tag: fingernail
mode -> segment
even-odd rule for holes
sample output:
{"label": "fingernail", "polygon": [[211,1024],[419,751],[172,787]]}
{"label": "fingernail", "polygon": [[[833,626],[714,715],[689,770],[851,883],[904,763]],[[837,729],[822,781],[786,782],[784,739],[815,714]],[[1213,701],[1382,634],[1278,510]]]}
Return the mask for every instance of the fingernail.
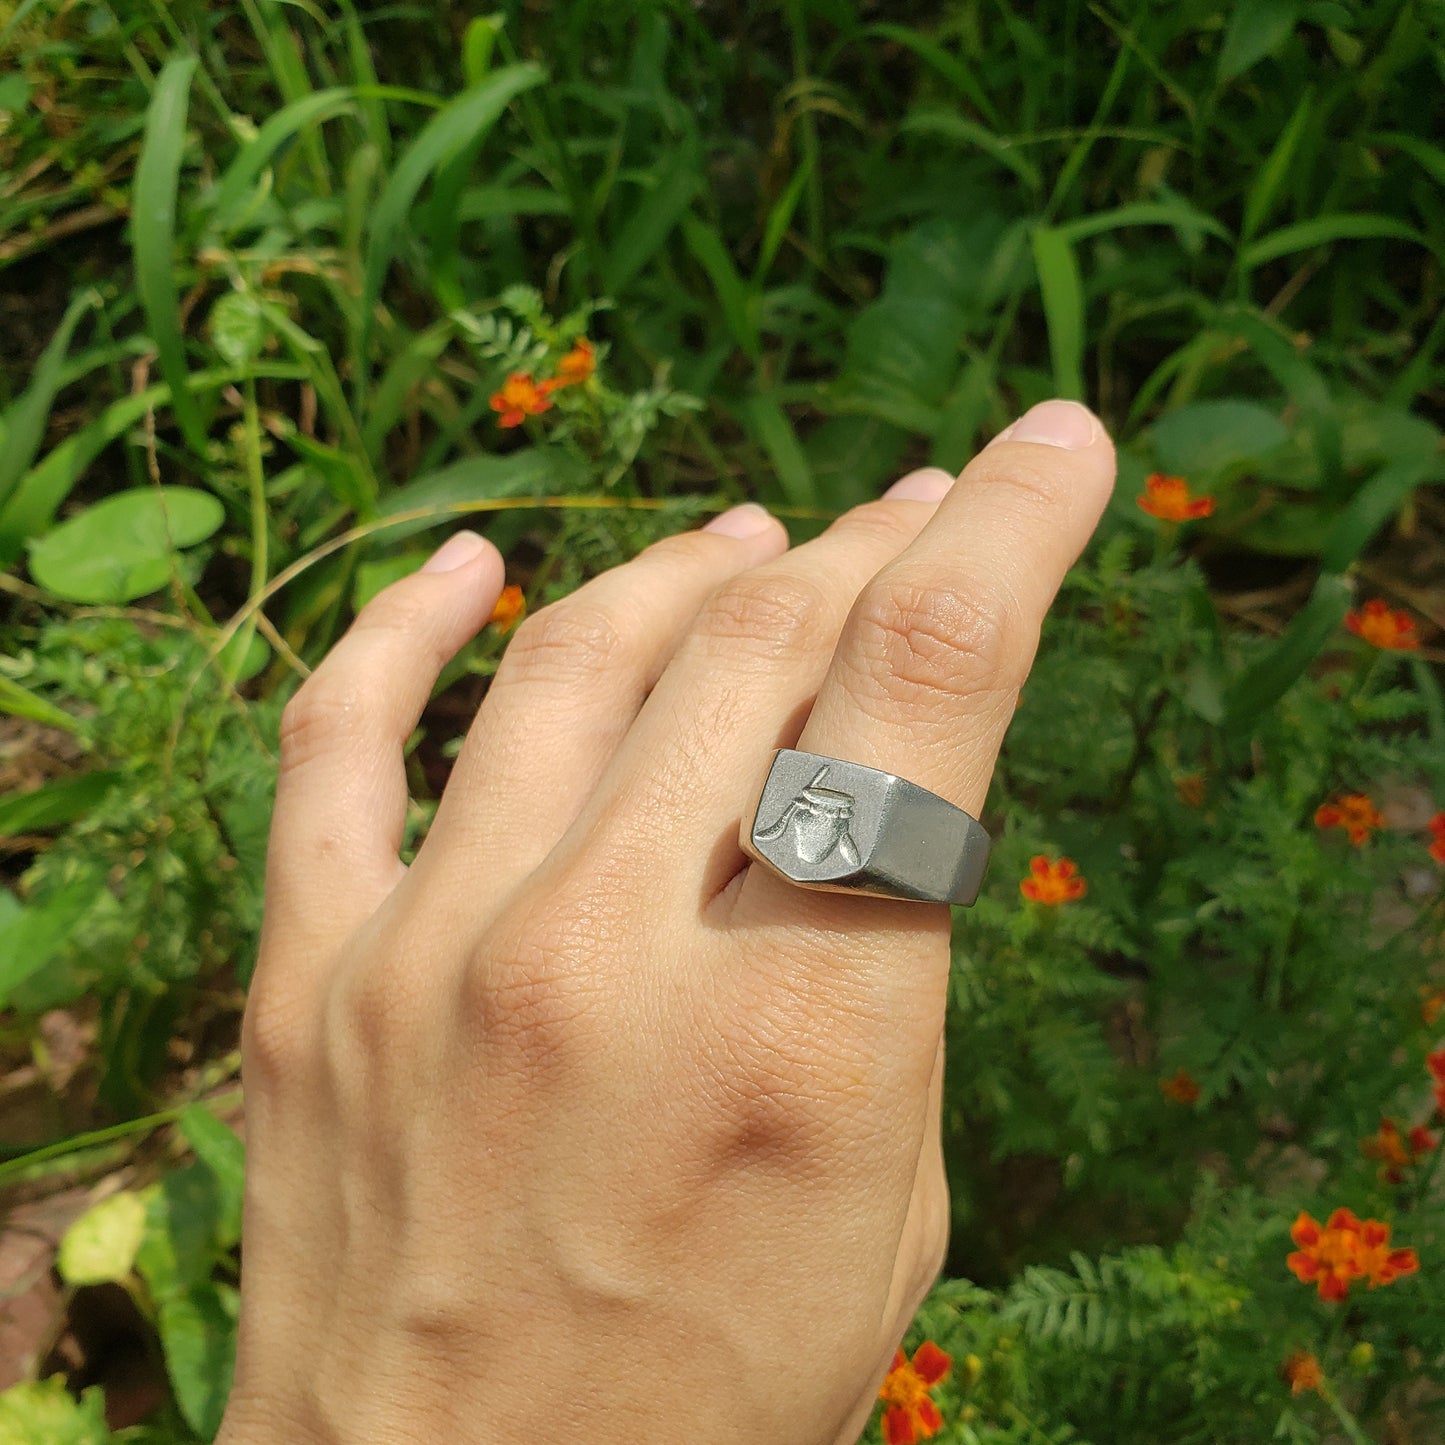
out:
{"label": "fingernail", "polygon": [[1016,421],[995,435],[985,446],[986,449],[1002,442],[1010,440],[1017,425]]}
{"label": "fingernail", "polygon": [[888,488],[883,495],[889,499],[910,499],[931,502],[939,501],[953,486],[955,478],[940,468],[925,468],[908,474]]}
{"label": "fingernail", "polygon": [[762,506],[749,502],[735,507],[721,514],[707,523],[701,530],[707,532],[742,539],[758,536],[769,528],[772,522],[771,516]]}
{"label": "fingernail", "polygon": [[1025,413],[1009,430],[1008,441],[1043,444],[1066,449],[1081,449],[1087,447],[1100,435],[1101,427],[1092,412],[1076,401],[1055,399],[1038,404]]}
{"label": "fingernail", "polygon": [[460,568],[479,556],[485,545],[484,540],[476,533],[464,530],[453,535],[430,557],[420,570],[424,573],[443,573]]}

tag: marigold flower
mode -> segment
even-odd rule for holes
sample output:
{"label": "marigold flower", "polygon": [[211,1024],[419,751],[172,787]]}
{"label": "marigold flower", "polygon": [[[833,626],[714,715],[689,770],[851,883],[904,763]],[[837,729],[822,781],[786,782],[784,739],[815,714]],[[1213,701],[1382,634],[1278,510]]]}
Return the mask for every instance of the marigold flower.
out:
{"label": "marigold flower", "polygon": [[1307,1390],[1319,1390],[1325,1379],[1320,1363],[1316,1357],[1308,1351],[1299,1350],[1292,1353],[1285,1362],[1282,1371],[1285,1380],[1290,1384],[1292,1394],[1297,1395]]}
{"label": "marigold flower", "polygon": [[1199,1099],[1201,1091],[1199,1085],[1182,1065],[1172,1077],[1159,1079],[1159,1089],[1168,1100],[1185,1105],[1192,1105]]}
{"label": "marigold flower", "polygon": [[1429,820],[1428,827],[1431,834],[1432,840],[1428,847],[1429,854],[1437,862],[1445,864],[1445,810],[1437,813]]}
{"label": "marigold flower", "polygon": [[1428,1055],[1425,1060],[1427,1068],[1434,1080],[1434,1098],[1437,1112],[1445,1117],[1445,1047]]}
{"label": "marigold flower", "polygon": [[[1427,1026],[1433,1025],[1445,1010],[1445,989],[1432,989],[1428,985],[1420,987],[1421,1004],[1420,1009],[1422,1020]],[[1440,860],[1445,862],[1445,856]]]}
{"label": "marigold flower", "polygon": [[1192,773],[1177,777],[1174,781],[1176,793],[1181,803],[1187,807],[1196,808],[1201,806],[1204,800],[1206,791],[1206,779],[1203,773]]}
{"label": "marigold flower", "polygon": [[1413,1248],[1390,1249],[1391,1226],[1375,1220],[1362,1222],[1356,1256],[1371,1289],[1392,1283],[1399,1277],[1417,1272],[1419,1268],[1418,1255]]}
{"label": "marigold flower", "polygon": [[1321,1300],[1339,1301],[1347,1297],[1351,1281],[1366,1277],[1370,1288],[1386,1285],[1419,1269],[1418,1256],[1413,1248],[1390,1249],[1391,1227],[1374,1219],[1362,1221],[1346,1208],[1335,1209],[1324,1227],[1303,1210],[1291,1227],[1291,1239],[1300,1248],[1286,1258],[1287,1267],[1304,1283],[1315,1283]]}
{"label": "marigold flower", "polygon": [[1366,602],[1362,609],[1348,611],[1343,621],[1347,629],[1373,646],[1383,650],[1416,650],[1419,644],[1414,621],[1404,610],[1391,610],[1383,599],[1373,599]]}
{"label": "marigold flower", "polygon": [[1404,1171],[1417,1163],[1420,1156],[1434,1149],[1436,1141],[1424,1126],[1414,1126],[1405,1137],[1391,1118],[1382,1118],[1379,1132],[1360,1141],[1361,1152],[1368,1158],[1381,1161],[1383,1177],[1389,1182],[1398,1184],[1403,1177]]}
{"label": "marigold flower", "polygon": [[1335,803],[1322,805],[1316,812],[1314,818],[1315,825],[1321,829],[1337,827],[1345,830],[1352,845],[1359,847],[1367,841],[1371,832],[1384,826],[1385,820],[1366,794],[1350,794],[1342,797]]}
{"label": "marigold flower", "polygon": [[1175,523],[1211,516],[1216,500],[1210,495],[1194,496],[1186,479],[1155,473],[1146,478],[1145,491],[1135,499],[1142,510],[1161,520]]}
{"label": "marigold flower", "polygon": [[504,632],[510,630],[526,612],[526,605],[522,588],[516,585],[507,585],[503,589],[488,620],[489,624]]}
{"label": "marigold flower", "polygon": [[560,359],[553,383],[554,388],[584,384],[596,371],[596,357],[594,345],[585,337],[579,337],[570,351]]}
{"label": "marigold flower", "polygon": [[529,373],[516,372],[509,375],[500,390],[490,397],[490,407],[499,413],[498,425],[507,428],[521,425],[527,415],[539,415],[552,407],[550,392],[555,388],[548,382],[536,383]]}
{"label": "marigold flower", "polygon": [[883,1437],[887,1445],[915,1445],[915,1441],[932,1439],[943,1426],[943,1417],[928,1392],[948,1375],[952,1363],[951,1357],[931,1341],[924,1341],[915,1352],[911,1364],[901,1348],[896,1352],[892,1367],[881,1387],[879,1397],[887,1406],[882,1417]]}
{"label": "marigold flower", "polygon": [[1067,857],[1051,860],[1043,855],[1035,855],[1030,862],[1030,877],[1021,880],[1019,887],[1023,896],[1030,901],[1051,906],[1079,899],[1087,893],[1087,881],[1078,874],[1077,865]]}

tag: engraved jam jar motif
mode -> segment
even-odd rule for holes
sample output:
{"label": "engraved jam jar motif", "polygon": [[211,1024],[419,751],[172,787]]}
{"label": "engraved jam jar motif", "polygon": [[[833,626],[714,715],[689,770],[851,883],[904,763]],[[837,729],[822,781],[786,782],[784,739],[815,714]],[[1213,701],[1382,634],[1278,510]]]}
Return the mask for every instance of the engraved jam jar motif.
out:
{"label": "engraved jam jar motif", "polygon": [[809,864],[822,863],[837,849],[851,866],[858,866],[860,858],[848,827],[853,814],[854,800],[850,794],[818,786],[814,784],[804,788],[789,804],[779,819],[768,829],[754,834],[759,841],[769,841],[779,837],[791,825],[793,845],[800,860]]}

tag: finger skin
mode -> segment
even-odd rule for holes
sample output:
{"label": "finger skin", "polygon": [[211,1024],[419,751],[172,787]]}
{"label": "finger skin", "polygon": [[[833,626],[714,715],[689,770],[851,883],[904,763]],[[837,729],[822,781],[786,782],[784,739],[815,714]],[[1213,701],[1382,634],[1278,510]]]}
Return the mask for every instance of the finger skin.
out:
{"label": "finger skin", "polygon": [[505,567],[494,546],[473,534],[459,534],[447,544],[454,559],[459,548],[467,559],[445,571],[420,571],[383,590],[364,607],[350,629],[291,700],[283,716],[280,739],[280,770],[267,867],[267,926],[281,931],[352,926],[370,914],[403,873],[398,854],[405,822],[407,795],[403,751],[445,663],[484,626],[501,592]]}
{"label": "finger skin", "polygon": [[[990,446],[972,462],[913,544],[882,569],[857,597],[796,748],[865,764],[908,779],[977,815],[984,801],[997,753],[1035,654],[1043,619],[1066,573],[1092,534],[1113,487],[1114,448],[1100,426],[1089,444],[1073,449],[1010,438]],[[737,902],[744,915],[751,906],[794,912],[805,927],[854,903],[861,923],[880,902],[797,889],[760,865],[749,870]]]}
{"label": "finger skin", "polygon": [[[595,836],[616,839],[619,852],[667,858],[656,882],[692,903],[715,896],[745,862],[737,846],[737,813],[727,814],[758,782],[758,767],[801,726],[804,711],[825,674],[849,606],[864,583],[917,536],[953,479],[933,469],[904,479],[911,486],[901,494],[852,509],[816,538],[768,563],[748,570],[717,590],[698,613],[570,836],[581,847]],[[670,818],[665,836],[656,832],[657,817]]]}
{"label": "finger skin", "polygon": [[758,528],[747,535],[701,530],[670,536],[526,619],[512,640],[464,745],[416,868],[418,885],[453,894],[465,881],[484,877],[497,895],[539,865],[581,811],[679,642],[708,596],[731,578],[787,551],[788,535],[780,522],[755,508],[741,510]]}

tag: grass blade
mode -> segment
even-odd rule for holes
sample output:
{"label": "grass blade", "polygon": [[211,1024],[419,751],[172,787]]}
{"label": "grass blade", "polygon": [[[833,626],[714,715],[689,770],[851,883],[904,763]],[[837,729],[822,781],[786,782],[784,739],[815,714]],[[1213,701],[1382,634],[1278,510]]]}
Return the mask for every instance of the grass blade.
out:
{"label": "grass blade", "polygon": [[1246,737],[1255,720],[1282,698],[1291,685],[1306,671],[1340,625],[1353,599],[1353,588],[1343,575],[1326,572],[1319,577],[1308,601],[1289,623],[1281,637],[1231,684],[1225,696],[1225,729],[1237,737]]}
{"label": "grass blade", "polygon": [[54,399],[64,382],[64,365],[75,330],[83,314],[100,304],[99,292],[87,288],[72,300],[60,324],[37,363],[30,385],[4,416],[5,431],[0,446],[0,509],[4,505],[24,474],[32,464],[43,440],[46,425]]}
{"label": "grass blade", "polygon": [[1059,396],[1079,400],[1084,398],[1083,365],[1085,336],[1083,286],[1075,254],[1067,238],[1055,227],[1038,226],[1033,229],[1031,237],[1047,326],[1055,384]]}
{"label": "grass blade", "polygon": [[146,120],[145,131],[134,183],[132,225],[136,282],[150,335],[157,351],[161,372],[170,388],[172,409],[194,455],[204,457],[208,431],[190,387],[175,286],[174,247],[177,192],[184,148],[190,83],[197,64],[194,56],[180,56],[169,61],[158,78]]}
{"label": "grass blade", "polygon": [[1315,94],[1311,91],[1305,93],[1258,173],[1245,198],[1240,236],[1247,242],[1254,237],[1273,211],[1313,108]]}
{"label": "grass blade", "polygon": [[1375,214],[1340,214],[1318,216],[1280,229],[1245,247],[1241,253],[1241,262],[1248,270],[1287,255],[1344,240],[1363,239],[1392,239],[1405,240],[1429,248],[1430,241],[1416,229],[1386,216]]}
{"label": "grass blade", "polygon": [[460,149],[474,142],[492,126],[515,96],[540,84],[545,73],[536,65],[520,64],[504,68],[455,99],[429,121],[401,159],[376,204],[366,251],[358,352],[362,366],[356,379],[358,397],[363,394],[366,380],[364,373],[373,313],[385,276],[396,254],[408,215],[426,179]]}

